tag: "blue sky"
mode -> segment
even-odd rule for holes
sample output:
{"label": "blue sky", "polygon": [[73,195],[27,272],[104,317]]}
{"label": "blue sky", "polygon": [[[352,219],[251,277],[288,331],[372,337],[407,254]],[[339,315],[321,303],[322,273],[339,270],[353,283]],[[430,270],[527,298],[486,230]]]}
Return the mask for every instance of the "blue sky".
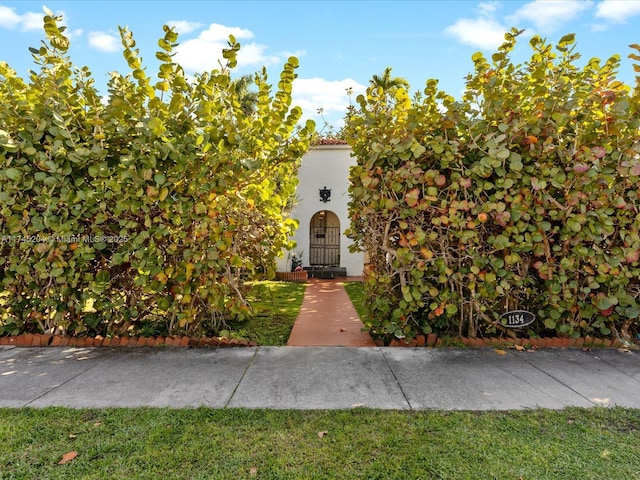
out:
{"label": "blue sky", "polygon": [[358,1],[242,1],[91,1],[0,1],[0,61],[5,61],[24,78],[33,65],[27,47],[37,47],[44,36],[42,29],[42,5],[63,16],[71,37],[71,56],[76,65],[89,67],[101,92],[106,93],[107,73],[114,70],[126,72],[127,68],[121,54],[118,26],[128,26],[133,33],[146,65],[152,71],[156,69],[155,54],[164,23],[174,25],[180,34],[177,59],[189,73],[215,68],[229,33],[233,33],[242,45],[237,74],[251,73],[266,65],[275,84],[282,64],[290,54],[300,59],[299,77],[294,84],[294,101],[303,108],[306,117],[322,122],[316,110],[323,107],[325,119],[338,126],[348,102],[346,87],[357,93],[363,92],[372,75],[381,73],[385,67],[392,67],[394,75],[404,77],[410,82],[412,91],[422,90],[428,78],[440,79],[440,87],[455,97],[459,97],[464,89],[464,78],[472,69],[471,55],[478,50],[490,56],[512,26],[526,30],[513,57],[523,62],[530,54],[527,38],[535,34],[554,42],[567,33],[576,33],[579,52],[585,61],[592,57],[607,58],[616,53],[624,57],[619,78],[632,86],[636,80],[628,57],[630,43],[640,43],[640,0],[592,0],[472,1],[466,0]]}

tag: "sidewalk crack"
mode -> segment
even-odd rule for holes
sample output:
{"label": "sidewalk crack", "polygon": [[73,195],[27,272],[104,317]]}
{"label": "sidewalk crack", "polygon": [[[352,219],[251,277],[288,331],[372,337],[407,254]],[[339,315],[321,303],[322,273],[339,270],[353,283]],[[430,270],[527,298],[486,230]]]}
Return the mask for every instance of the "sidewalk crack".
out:
{"label": "sidewalk crack", "polygon": [[[55,386],[38,396],[32,399],[23,405],[23,408],[28,406],[40,399],[62,387],[79,377],[87,373],[91,370],[97,367],[101,362],[96,362],[95,364],[82,371],[63,382]],[[103,358],[102,361],[108,361],[108,358]]]}
{"label": "sidewalk crack", "polygon": [[543,369],[532,363],[520,356],[518,356],[519,359],[530,366],[534,368],[540,372],[551,378],[563,386],[576,394],[581,397],[594,406],[598,406],[598,404],[591,399],[580,392],[571,387],[561,380]]}
{"label": "sidewalk crack", "polygon": [[396,374],[388,360],[383,347],[378,347],[382,354],[384,359],[398,386],[404,398],[406,403],[409,407],[409,410],[413,411],[414,409],[405,392]]}
{"label": "sidewalk crack", "polygon": [[602,356],[594,355],[594,357],[598,359],[605,364],[610,367],[614,369],[619,373],[623,375],[632,381],[638,383],[640,383],[640,379],[636,379],[633,375],[629,375],[628,373],[621,369],[616,364],[612,363]]}
{"label": "sidewalk crack", "polygon": [[258,351],[261,347],[256,347],[256,351],[247,364],[237,384],[229,397],[228,401],[224,404],[223,408],[228,408],[245,376],[247,372],[253,363],[257,355]]}

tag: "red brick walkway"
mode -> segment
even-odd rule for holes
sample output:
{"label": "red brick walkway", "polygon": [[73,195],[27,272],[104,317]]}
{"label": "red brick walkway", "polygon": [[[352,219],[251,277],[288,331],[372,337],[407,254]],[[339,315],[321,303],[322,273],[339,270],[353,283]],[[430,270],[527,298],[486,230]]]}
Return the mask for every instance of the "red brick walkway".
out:
{"label": "red brick walkway", "polygon": [[342,280],[322,280],[312,279],[307,286],[300,313],[295,323],[288,341],[288,346],[342,346],[361,347],[376,346],[369,334],[361,331],[363,325],[343,286]]}

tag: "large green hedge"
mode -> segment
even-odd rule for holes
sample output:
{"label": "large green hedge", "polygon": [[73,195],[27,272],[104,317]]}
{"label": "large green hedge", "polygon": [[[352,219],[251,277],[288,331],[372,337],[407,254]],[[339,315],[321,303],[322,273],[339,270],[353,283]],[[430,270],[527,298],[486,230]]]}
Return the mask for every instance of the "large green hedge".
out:
{"label": "large green hedge", "polygon": [[369,326],[373,334],[390,339],[430,331],[470,336],[508,333],[499,314],[516,309],[531,310],[538,319],[529,329],[509,330],[509,335],[613,335],[629,340],[637,330],[640,313],[640,161],[640,88],[632,89],[616,79],[619,57],[615,56],[603,63],[594,57],[580,69],[572,35],[563,37],[555,48],[535,35],[531,40],[532,58],[518,66],[509,58],[520,32],[513,30],[490,60],[478,52],[472,58],[476,71],[467,77],[466,90],[460,102],[437,88],[437,80],[428,80],[424,92],[411,99],[404,88],[370,88],[347,117],[346,134],[359,163],[351,172],[351,236],[369,256],[366,287],[372,320]]}
{"label": "large green hedge", "polygon": [[167,333],[206,331],[215,332],[226,320],[250,315],[244,279],[272,275],[274,259],[288,243],[296,222],[287,218],[286,209],[295,188],[295,174],[314,128],[312,122],[300,130],[301,109],[291,106],[291,89],[298,61],[293,57],[285,64],[274,95],[264,70],[254,76],[259,95],[254,113],[245,109],[231,75],[240,46],[232,36],[224,53],[225,66],[189,79],[172,58],[178,35],[166,26],[155,57],[161,62],[155,80],[146,72],[131,32],[120,28],[124,56],[131,70],[125,75],[112,72],[106,97],[100,98],[87,68],[74,67],[67,53],[70,41],[51,12],[43,19],[47,41],[31,51],[36,68],[25,82],[5,62],[0,63],[0,321],[0,334],[27,331],[59,331],[110,334],[137,328],[144,323],[160,324]]}

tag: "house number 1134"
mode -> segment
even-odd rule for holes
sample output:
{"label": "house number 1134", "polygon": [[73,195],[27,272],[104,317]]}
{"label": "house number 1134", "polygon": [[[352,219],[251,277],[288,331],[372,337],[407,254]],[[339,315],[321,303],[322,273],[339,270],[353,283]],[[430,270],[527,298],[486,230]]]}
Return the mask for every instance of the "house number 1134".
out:
{"label": "house number 1134", "polygon": [[523,310],[513,310],[505,313],[501,315],[502,321],[503,326],[511,328],[517,328],[527,326],[531,324],[535,321],[535,316],[533,313]]}

